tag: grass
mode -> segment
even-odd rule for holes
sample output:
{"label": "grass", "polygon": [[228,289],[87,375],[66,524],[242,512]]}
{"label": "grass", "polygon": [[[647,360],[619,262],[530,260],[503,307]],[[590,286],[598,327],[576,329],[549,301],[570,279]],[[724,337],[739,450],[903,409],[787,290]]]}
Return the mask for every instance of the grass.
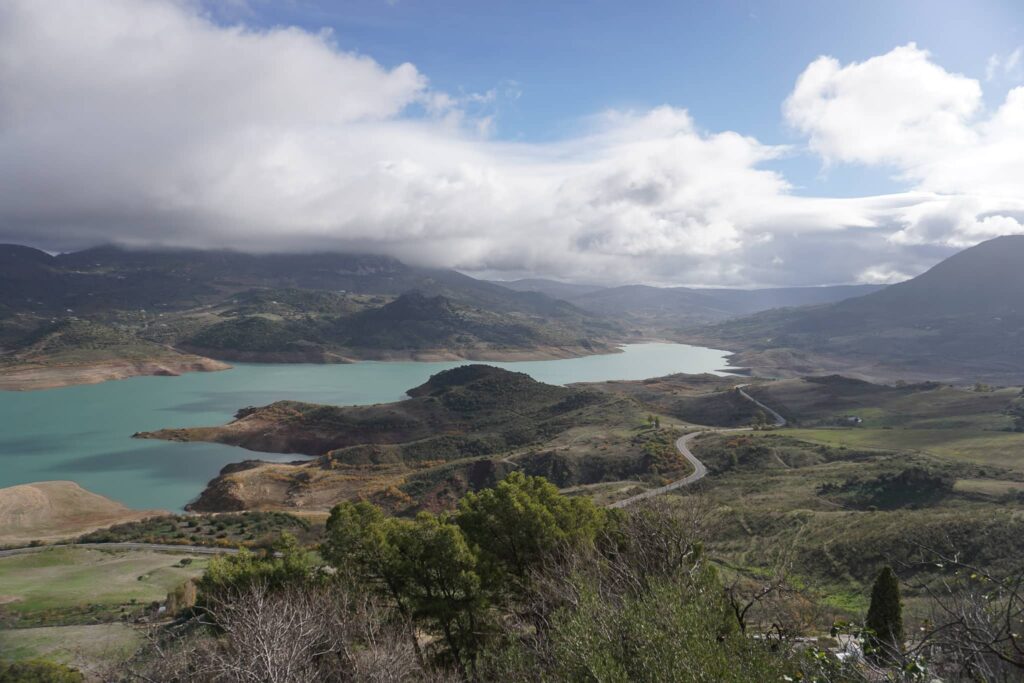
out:
{"label": "grass", "polygon": [[82,670],[91,671],[97,662],[110,666],[127,660],[137,650],[143,639],[137,629],[122,623],[30,628],[0,631],[0,649],[5,659],[16,661],[39,659],[67,665]]}
{"label": "grass", "polygon": [[986,496],[997,497],[1013,494],[1024,493],[1024,483],[1016,481],[1011,481],[988,479],[961,479],[956,482],[955,488],[956,492],[981,494]]}
{"label": "grass", "polygon": [[[123,614],[130,616],[149,603],[163,600],[169,592],[185,581],[202,573],[208,560],[189,556],[148,551],[112,551],[82,548],[52,548],[40,552],[0,559],[0,598],[3,602],[3,621],[16,626],[91,623],[116,620]],[[182,567],[182,559],[192,560]]]}
{"label": "grass", "polygon": [[[993,457],[979,464],[950,450],[939,456],[930,452],[892,449],[896,443],[921,443],[891,439],[895,434],[912,440],[918,430],[827,429],[787,430],[712,435],[696,440],[692,450],[710,468],[710,474],[699,486],[678,491],[678,504],[708,510],[709,540],[706,547],[711,558],[731,566],[749,568],[789,566],[788,573],[810,588],[824,609],[822,627],[834,616],[857,620],[865,615],[873,575],[885,564],[893,565],[904,580],[935,570],[933,565],[917,565],[921,552],[916,543],[944,550],[957,549],[965,558],[1000,573],[1017,567],[1024,548],[1024,505],[1007,495],[1015,489],[1024,489],[1024,484],[991,477]],[[958,480],[952,491],[924,500],[904,500],[894,509],[855,507],[823,486],[864,485],[913,467],[941,473]],[[918,619],[922,597],[907,589],[906,598],[911,621]],[[1015,437],[1007,433],[994,433],[997,438]],[[862,438],[869,433],[877,434],[877,440]]]}
{"label": "grass", "polygon": [[1024,433],[989,431],[975,427],[954,427],[943,429],[878,429],[864,428],[842,429],[795,429],[785,431],[789,436],[815,443],[852,448],[889,449],[924,452],[934,456],[1011,470],[1024,479]]}

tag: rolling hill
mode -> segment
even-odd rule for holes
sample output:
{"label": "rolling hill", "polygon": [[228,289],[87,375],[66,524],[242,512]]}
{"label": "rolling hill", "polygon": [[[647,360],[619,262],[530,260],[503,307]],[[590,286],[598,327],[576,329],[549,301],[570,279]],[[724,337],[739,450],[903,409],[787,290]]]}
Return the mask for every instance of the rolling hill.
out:
{"label": "rolling hill", "polygon": [[920,276],[868,295],[817,307],[766,312],[704,328],[690,338],[739,351],[737,361],[766,372],[789,375],[804,374],[824,370],[844,372],[867,378],[937,379],[954,382],[984,381],[1006,385],[1024,380],[1024,236],[1005,236],[985,242],[948,258]]}
{"label": "rolling hill", "polygon": [[643,428],[648,412],[633,398],[587,388],[554,386],[538,382],[527,375],[484,365],[468,365],[437,373],[424,384],[409,390],[407,400],[389,404],[345,407],[286,401],[240,410],[232,423],[217,427],[170,429],[134,435],[139,438],[223,443],[261,452],[294,453],[317,456],[312,460],[287,464],[250,461],[227,466],[190,508],[195,510],[286,509],[326,510],[343,499],[371,499],[397,512],[448,508],[464,491],[493,485],[512,469],[545,476],[562,486],[668,475],[687,467],[672,445],[677,433],[673,428],[657,431]]}
{"label": "rolling hill", "polygon": [[499,313],[462,304],[441,295],[431,296],[415,291],[401,295],[380,307],[369,307],[344,315],[294,315],[290,316],[240,315],[206,327],[178,343],[179,348],[205,356],[230,360],[291,362],[343,362],[349,358],[371,359],[444,357],[503,358],[528,350],[533,356],[557,357],[612,351],[612,346],[586,336],[587,332],[558,321],[509,312]]}
{"label": "rolling hill", "polygon": [[[0,375],[2,388],[35,388],[139,374],[174,373],[200,367],[194,354],[221,359],[254,362],[342,362],[349,359],[434,358],[516,359],[565,357],[612,351],[611,343],[627,337],[623,325],[538,292],[518,292],[450,270],[414,267],[385,256],[333,253],[301,254],[250,254],[228,251],[170,250],[131,250],[107,246],[56,256],[20,245],[0,245]],[[98,373],[90,372],[98,363],[117,368]],[[59,340],[59,348],[45,339]]]}
{"label": "rolling hill", "polygon": [[165,513],[133,510],[102,496],[89,492],[72,481],[46,481],[8,487],[0,489],[0,545],[25,543],[33,540],[52,541],[71,537],[115,524],[142,519]]}

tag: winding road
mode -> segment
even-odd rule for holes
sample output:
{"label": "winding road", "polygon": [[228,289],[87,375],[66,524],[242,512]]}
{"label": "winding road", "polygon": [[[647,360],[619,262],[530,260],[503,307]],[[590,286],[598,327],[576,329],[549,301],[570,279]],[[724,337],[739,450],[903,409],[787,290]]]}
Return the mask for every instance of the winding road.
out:
{"label": "winding road", "polygon": [[[709,429],[697,431],[686,434],[678,439],[675,444],[678,451],[694,467],[694,472],[684,478],[672,482],[664,486],[648,490],[609,505],[610,508],[624,508],[640,501],[649,499],[695,483],[705,477],[707,473],[707,468],[690,450],[689,443],[701,435],[709,433],[720,433],[750,431],[752,428],[736,428],[734,429]],[[786,425],[786,420],[777,412],[751,396],[744,389],[748,384],[735,386],[741,396],[755,404],[774,419],[774,426],[781,427]]]}
{"label": "winding road", "polygon": [[[28,554],[59,547],[91,548],[109,550],[148,550],[162,552],[209,555],[235,554],[239,551],[235,548],[122,542],[112,543],[65,543],[0,550],[0,558]],[[692,454],[689,443],[703,434],[750,431],[751,428],[720,429],[711,428],[688,433],[678,439],[674,445],[680,453],[695,469],[690,475],[661,487],[648,490],[608,505],[612,508],[624,508],[640,501],[650,499],[692,484],[704,478],[708,471],[705,465]],[[745,384],[734,387],[742,397],[758,406],[773,418],[775,427],[781,427],[787,424],[786,420],[777,412],[751,396],[743,389],[750,385]],[[519,466],[509,460],[509,464]]]}

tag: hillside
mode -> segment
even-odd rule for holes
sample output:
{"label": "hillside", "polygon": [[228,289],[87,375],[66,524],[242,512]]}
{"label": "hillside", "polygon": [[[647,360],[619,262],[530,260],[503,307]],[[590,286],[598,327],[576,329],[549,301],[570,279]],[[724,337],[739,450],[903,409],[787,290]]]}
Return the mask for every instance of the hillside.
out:
{"label": "hillside", "polygon": [[795,307],[834,302],[878,291],[881,287],[865,286],[806,287],[745,290],[741,289],[696,289],[681,287],[663,288],[640,285],[629,285],[595,291],[569,297],[568,301],[581,308],[602,315],[627,318],[677,328],[686,328],[776,308]]}
{"label": "hillside", "polygon": [[248,462],[227,467],[191,507],[203,511],[286,508],[325,510],[341,499],[371,498],[400,513],[425,508],[442,508],[467,490],[489,486],[514,469],[545,475],[563,486],[667,475],[687,467],[671,445],[671,429],[656,433],[644,431],[648,412],[632,399],[585,389],[560,387],[537,382],[528,376],[484,365],[469,365],[438,373],[425,384],[409,390],[409,399],[386,405],[342,407],[283,401],[262,407],[241,409],[233,422],[220,427],[173,429],[135,435],[140,438],[219,442],[257,451],[317,456],[314,460],[290,464]]}
{"label": "hillside", "polygon": [[231,366],[215,360],[177,351],[160,344],[140,338],[129,328],[72,318],[26,324],[20,315],[6,326],[12,340],[6,350],[0,349],[0,390],[22,390],[51,388],[75,384],[89,384],[140,375],[159,375],[172,376],[187,372],[224,370]]}
{"label": "hillside", "polygon": [[493,281],[498,285],[516,291],[541,293],[550,297],[567,301],[575,297],[606,289],[605,287],[598,285],[580,284],[563,282],[555,280],[540,278],[526,278],[512,281]]}
{"label": "hillside", "polygon": [[956,382],[988,381],[1003,385],[1024,382],[1024,236],[1004,236],[964,250],[916,278],[868,295],[829,305],[800,310],[771,311],[709,327],[691,334],[690,339],[738,350],[736,362],[765,372],[792,375],[824,370],[850,373],[867,378],[937,379]]}
{"label": "hillside", "polygon": [[33,540],[50,541],[74,537],[110,525],[138,520],[165,513],[157,511],[145,511],[131,510],[122,505],[102,496],[92,493],[69,481],[47,481],[9,487],[0,489],[0,546],[26,543]]}
{"label": "hillside", "polygon": [[569,304],[532,292],[518,292],[450,270],[413,267],[386,256],[339,253],[257,254],[210,250],[131,250],[109,246],[53,256],[32,248],[16,245],[0,245],[0,304],[8,310],[63,314],[68,308],[80,314],[142,308],[180,310],[220,302],[230,295],[253,289],[297,289],[339,293],[396,296],[414,289],[497,311],[516,311],[567,319],[578,319],[590,317]]}
{"label": "hillside", "polygon": [[208,326],[178,343],[179,347],[201,355],[230,360],[264,361],[343,362],[350,358],[372,359],[411,358],[464,358],[487,359],[515,358],[518,353],[532,352],[533,357],[559,357],[613,351],[612,347],[602,342],[579,336],[580,330],[551,320],[512,312],[502,314],[461,304],[441,295],[430,296],[410,291],[379,307],[368,307],[343,315],[239,315]]}
{"label": "hillside", "polygon": [[[175,374],[193,369],[224,367],[209,358],[253,362],[344,362],[350,359],[465,358],[497,360],[555,358],[613,351],[612,343],[626,337],[622,325],[537,292],[517,292],[449,270],[412,267],[388,257],[354,254],[248,254],[226,251],[170,250],[128,250],[109,246],[55,256],[19,245],[0,245],[0,387],[28,389],[145,374]],[[60,334],[60,353],[39,342],[61,325],[102,330],[102,344],[78,335]]]}
{"label": "hillside", "polygon": [[571,303],[577,307],[595,314],[663,331],[690,328],[771,309],[826,304],[879,291],[881,286],[865,285],[749,289],[698,289],[683,287],[656,287],[644,285],[605,287],[594,285],[579,285],[544,279],[525,279],[497,284],[519,291],[539,292]]}

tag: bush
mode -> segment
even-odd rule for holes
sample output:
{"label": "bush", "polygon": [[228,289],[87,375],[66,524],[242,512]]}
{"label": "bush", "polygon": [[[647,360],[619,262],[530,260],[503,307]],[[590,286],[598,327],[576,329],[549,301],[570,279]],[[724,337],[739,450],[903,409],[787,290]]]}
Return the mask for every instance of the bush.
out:
{"label": "bush", "polygon": [[65,666],[43,661],[28,660],[20,662],[11,662],[7,663],[0,661],[0,683],[81,683],[85,680],[82,674]]}

